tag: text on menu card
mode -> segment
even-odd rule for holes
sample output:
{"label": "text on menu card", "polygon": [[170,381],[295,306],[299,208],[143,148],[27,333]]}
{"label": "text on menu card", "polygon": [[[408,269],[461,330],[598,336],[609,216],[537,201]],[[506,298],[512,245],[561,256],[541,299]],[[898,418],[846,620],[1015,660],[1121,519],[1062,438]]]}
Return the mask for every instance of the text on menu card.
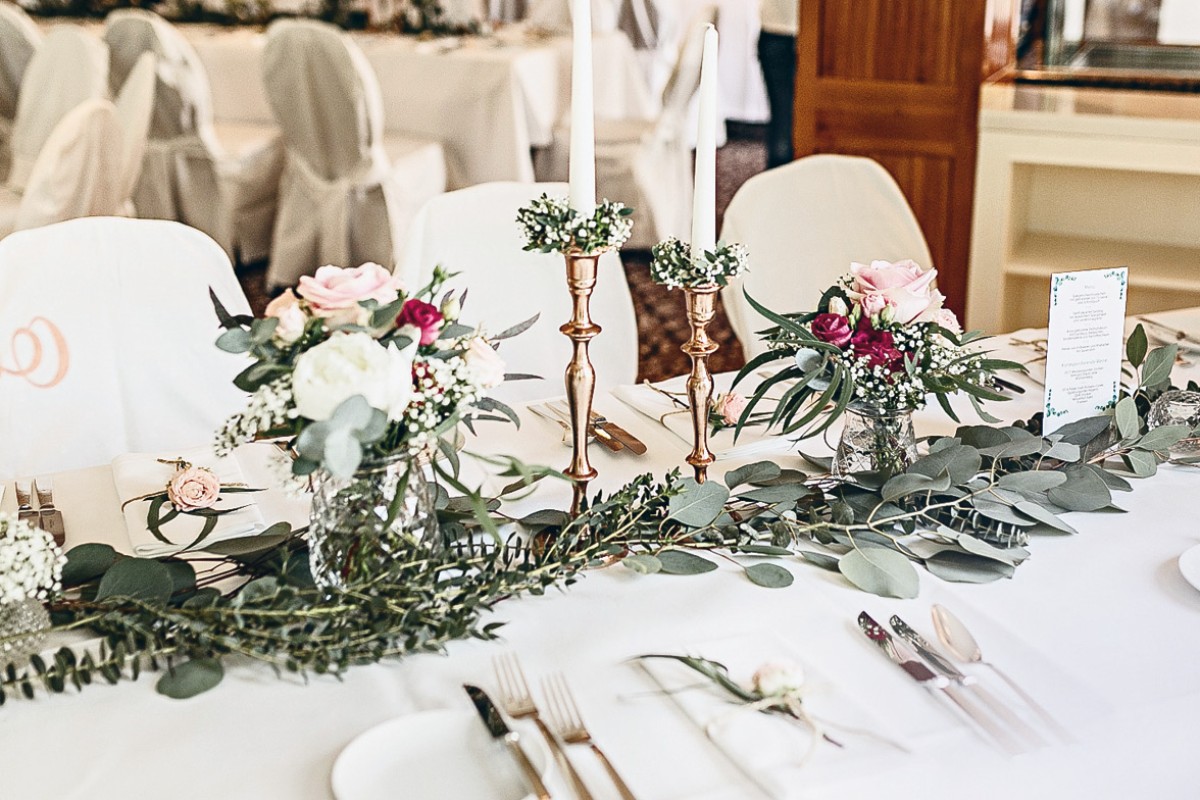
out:
{"label": "text on menu card", "polygon": [[1128,277],[1128,269],[1123,267],[1055,274],[1051,275],[1051,289],[1045,389],[1044,432],[1048,433],[1068,423],[1111,410],[1116,404],[1121,377]]}

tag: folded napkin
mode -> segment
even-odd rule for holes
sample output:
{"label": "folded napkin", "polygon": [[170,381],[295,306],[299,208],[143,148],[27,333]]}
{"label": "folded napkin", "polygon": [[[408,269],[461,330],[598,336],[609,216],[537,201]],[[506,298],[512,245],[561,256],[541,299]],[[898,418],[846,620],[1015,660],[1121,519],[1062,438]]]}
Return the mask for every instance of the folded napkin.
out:
{"label": "folded napkin", "polygon": [[[181,459],[199,467],[205,467],[213,471],[223,486],[244,483],[242,470],[234,456],[219,458],[207,446],[177,452],[154,454],[131,453],[116,457],[112,462],[113,478],[121,503],[134,555],[141,557],[155,558],[174,554],[191,544],[199,535],[207,518],[182,513],[160,527],[160,532],[170,543],[161,542],[147,527],[147,516],[151,501],[134,499],[163,491],[177,470],[176,465],[159,463],[158,459],[172,460]],[[216,526],[205,539],[205,544],[257,534],[265,528],[262,515],[255,503],[253,493],[223,493],[215,509],[245,507],[218,517]]]}
{"label": "folded napkin", "polygon": [[[627,405],[661,424],[687,444],[692,445],[693,437],[690,412],[660,392],[644,384],[618,386],[611,393]],[[786,437],[768,433],[766,424],[744,426],[735,443],[735,428],[726,428],[709,435],[709,447],[718,459],[744,458],[767,452],[784,451],[791,445]],[[658,389],[673,394],[686,405],[686,375],[655,384]],[[715,376],[714,398],[728,391],[735,376],[731,372]],[[739,393],[749,397],[761,379],[751,377],[738,386]],[[757,410],[768,411],[773,407],[769,400],[763,399]],[[777,393],[773,389],[768,396],[773,396]]]}

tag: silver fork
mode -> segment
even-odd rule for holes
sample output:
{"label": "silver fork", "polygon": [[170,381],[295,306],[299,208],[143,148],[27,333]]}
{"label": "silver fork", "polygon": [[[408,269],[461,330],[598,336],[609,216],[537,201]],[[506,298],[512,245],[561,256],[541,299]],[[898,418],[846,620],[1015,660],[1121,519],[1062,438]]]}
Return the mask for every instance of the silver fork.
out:
{"label": "silver fork", "polygon": [[528,688],[528,684],[518,659],[514,654],[503,654],[493,658],[493,666],[500,689],[501,702],[510,716],[517,719],[527,718],[532,719],[554,755],[556,761],[567,776],[577,797],[581,800],[592,800],[592,796],[561,745],[550,730],[542,720],[539,710]]}
{"label": "silver fork", "polygon": [[569,744],[587,744],[601,762],[620,794],[623,800],[637,800],[612,763],[591,736],[584,723],[572,693],[563,675],[558,672],[543,680],[543,691],[547,699],[548,715],[557,733]]}

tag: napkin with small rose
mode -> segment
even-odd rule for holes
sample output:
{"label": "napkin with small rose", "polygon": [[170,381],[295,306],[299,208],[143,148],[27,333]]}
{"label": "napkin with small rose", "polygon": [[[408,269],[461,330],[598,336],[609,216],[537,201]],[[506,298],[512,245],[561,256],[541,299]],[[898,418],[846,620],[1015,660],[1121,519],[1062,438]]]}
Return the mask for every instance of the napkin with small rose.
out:
{"label": "napkin with small rose", "polygon": [[257,534],[265,528],[263,516],[252,499],[254,489],[246,486],[241,468],[234,455],[217,458],[207,446],[162,454],[129,453],[116,457],[112,463],[113,475],[134,554],[144,558],[157,558],[193,549],[200,550],[213,543]]}

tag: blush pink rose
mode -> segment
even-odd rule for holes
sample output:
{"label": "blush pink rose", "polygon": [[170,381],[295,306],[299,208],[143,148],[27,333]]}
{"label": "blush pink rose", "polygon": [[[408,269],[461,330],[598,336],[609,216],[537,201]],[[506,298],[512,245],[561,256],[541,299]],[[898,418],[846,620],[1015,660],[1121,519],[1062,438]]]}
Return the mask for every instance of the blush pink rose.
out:
{"label": "blush pink rose", "polygon": [[401,280],[379,264],[368,262],[353,268],[343,268],[329,265],[318,268],[314,276],[300,277],[298,294],[306,300],[314,315],[325,318],[333,325],[363,324],[366,320],[365,310],[358,305],[361,301],[372,300],[384,304],[394,301],[402,287]]}
{"label": "blush pink rose", "polygon": [[415,298],[405,302],[395,321],[398,328],[409,326],[419,331],[419,344],[423,346],[431,344],[436,341],[442,328],[444,317],[438,307]]}
{"label": "blush pink rose", "polygon": [[713,403],[713,411],[720,415],[724,424],[731,426],[736,425],[748,404],[746,398],[734,391],[720,396]]}
{"label": "blush pink rose", "polygon": [[200,467],[191,466],[179,471],[171,480],[167,488],[168,499],[182,512],[210,508],[217,502],[220,492],[220,481],[211,470]]}
{"label": "blush pink rose", "polygon": [[303,334],[308,318],[300,304],[299,298],[289,289],[269,302],[265,310],[265,317],[278,319],[274,334],[280,341],[289,344],[296,342]]}
{"label": "blush pink rose", "polygon": [[893,307],[896,322],[903,324],[932,321],[945,300],[933,285],[936,279],[936,269],[922,270],[920,266],[910,260],[899,261],[894,263],[878,260],[868,265],[853,262],[851,269],[853,281],[848,294],[862,305],[864,313],[879,313],[885,304]]}
{"label": "blush pink rose", "polygon": [[942,328],[956,334],[962,334],[962,329],[961,324],[953,311],[947,308],[941,308],[937,312],[932,321]]}

